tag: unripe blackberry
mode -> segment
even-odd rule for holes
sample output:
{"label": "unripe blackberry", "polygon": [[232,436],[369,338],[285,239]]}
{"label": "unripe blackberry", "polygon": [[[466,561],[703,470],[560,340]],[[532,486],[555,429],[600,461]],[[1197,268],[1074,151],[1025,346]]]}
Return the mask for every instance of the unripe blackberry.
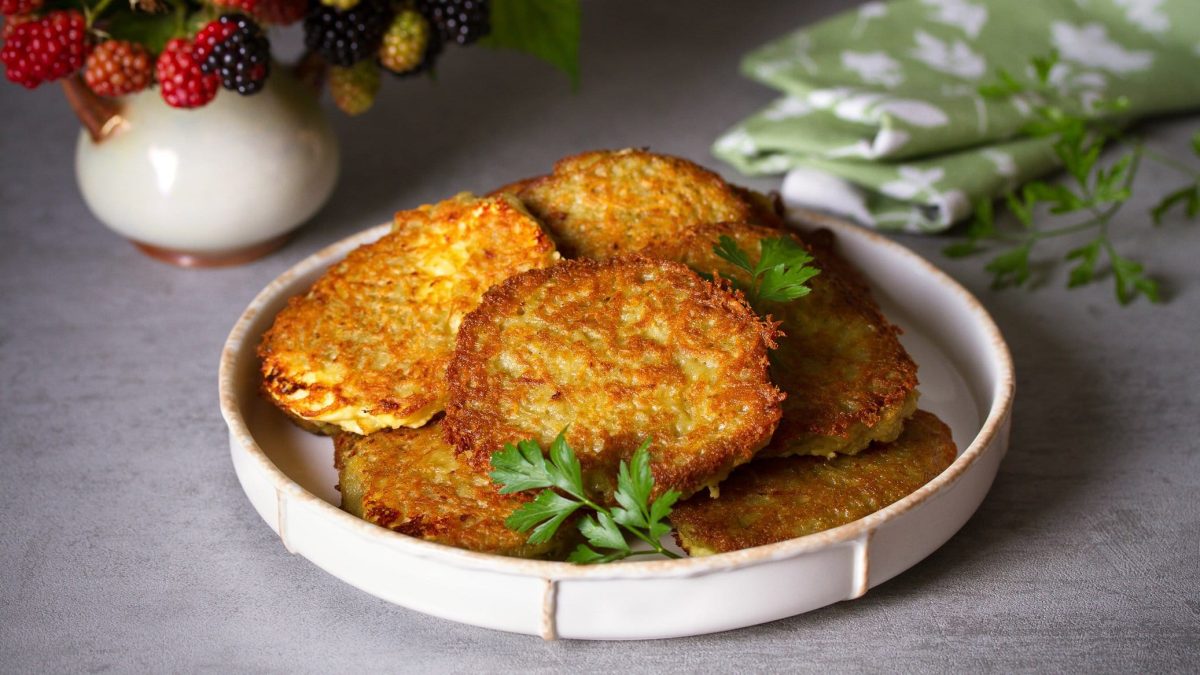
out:
{"label": "unripe blackberry", "polygon": [[380,85],[380,69],[373,61],[363,60],[349,68],[333,66],[329,70],[328,79],[331,95],[336,105],[349,115],[357,115],[363,113],[372,106]]}
{"label": "unripe blackberry", "polygon": [[146,88],[151,82],[154,66],[153,58],[147,49],[139,44],[121,40],[107,40],[94,49],[87,59],[84,74],[85,82],[92,91],[102,96],[115,97],[130,94]]}
{"label": "unripe blackberry", "polygon": [[220,78],[216,75],[205,74],[193,56],[193,45],[191,41],[180,38],[169,40],[156,63],[155,75],[158,81],[161,95],[168,105],[178,108],[194,108],[204,106],[215,97],[220,86]]}
{"label": "unripe blackberry", "polygon": [[88,51],[86,41],[86,24],[82,14],[73,10],[52,12],[41,18],[17,23],[7,30],[8,36],[0,50],[0,62],[4,62],[7,79],[32,89],[45,82],[59,79],[73,73],[83,66]]}

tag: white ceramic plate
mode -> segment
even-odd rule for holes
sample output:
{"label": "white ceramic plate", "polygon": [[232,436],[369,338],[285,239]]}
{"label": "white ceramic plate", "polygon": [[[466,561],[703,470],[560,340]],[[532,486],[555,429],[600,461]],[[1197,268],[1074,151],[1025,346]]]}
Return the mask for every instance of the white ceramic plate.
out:
{"label": "white ceramic plate", "polygon": [[1010,354],[993,320],[965,289],[914,253],[885,238],[842,221],[813,217],[837,233],[841,253],[866,273],[887,316],[905,330],[903,342],[919,365],[923,406],[950,425],[961,454],[945,472],[913,494],[865,518],[831,530],[776,544],[703,558],[640,561],[587,567],[555,562],[521,560],[471,552],[416,539],[367,523],[340,510],[330,440],[300,431],[260,397],[256,344],[288,298],[304,291],[330,265],[356,247],[384,235],[387,225],[365,231],[316,253],[276,279],[257,296],[233,328],[222,354],[219,378],[221,408],[229,428],[232,460],[242,486],[257,512],[279,534],[284,546],[344,581],[388,601],[435,616],[489,628],[539,635],[545,638],[642,639],[692,635],[738,628],[790,616],[860,595],[916,564],[950,538],[976,510],[991,484],[1007,446],[1014,381]]}

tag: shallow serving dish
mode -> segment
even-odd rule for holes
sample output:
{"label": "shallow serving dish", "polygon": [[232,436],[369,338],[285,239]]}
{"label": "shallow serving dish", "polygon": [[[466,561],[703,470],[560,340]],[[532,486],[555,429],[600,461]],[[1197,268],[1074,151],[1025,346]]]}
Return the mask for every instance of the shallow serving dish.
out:
{"label": "shallow serving dish", "polygon": [[887,316],[906,331],[902,340],[920,367],[921,406],[940,416],[951,428],[961,454],[946,471],[913,494],[865,518],[831,530],[775,544],[703,558],[640,561],[587,567],[558,562],[528,561],[466,551],[405,536],[361,520],[340,510],[330,439],[301,432],[258,395],[259,377],[255,349],[260,337],[289,297],[302,292],[331,264],[357,246],[383,236],[389,226],[380,226],[343,240],[300,262],[261,291],[236,323],[222,353],[219,377],[221,411],[229,427],[232,459],[239,481],[257,512],[278,533],[284,546],[339,578],[378,597],[427,614],[484,627],[556,638],[641,639],[693,635],[737,628],[779,619],[859,596],[916,564],[950,538],[976,510],[991,484],[1007,447],[1014,382],[1011,357],[995,323],[972,295],[924,259],[884,237],[838,220],[815,216],[805,219],[836,231],[840,251],[867,275]]}

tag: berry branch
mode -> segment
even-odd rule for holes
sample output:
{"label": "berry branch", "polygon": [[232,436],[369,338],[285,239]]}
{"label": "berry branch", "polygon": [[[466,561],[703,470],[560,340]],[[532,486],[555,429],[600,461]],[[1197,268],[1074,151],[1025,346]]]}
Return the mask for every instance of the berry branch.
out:
{"label": "berry branch", "polygon": [[[578,78],[579,0],[318,0],[130,0],[0,0],[4,22],[0,59],[8,80],[31,89],[79,73],[94,94],[114,98],[135,93],[156,84],[166,104],[183,109],[205,106],[222,88],[247,96],[262,91],[271,71],[271,52],[265,28],[303,21],[306,47],[330,69],[328,81],[334,102],[348,114],[359,114],[372,106],[383,71],[401,77],[432,73],[445,45],[468,46],[488,37],[489,45],[522,50],[545,60]],[[312,58],[303,59],[311,72]]]}

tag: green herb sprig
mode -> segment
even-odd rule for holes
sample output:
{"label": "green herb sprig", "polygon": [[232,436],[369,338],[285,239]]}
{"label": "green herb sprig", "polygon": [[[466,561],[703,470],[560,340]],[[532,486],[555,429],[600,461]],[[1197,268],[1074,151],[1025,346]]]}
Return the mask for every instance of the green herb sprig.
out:
{"label": "green herb sprig", "polygon": [[[566,560],[583,564],[603,563],[635,556],[657,554],[670,558],[681,557],[661,545],[660,538],[671,530],[666,520],[681,493],[671,490],[651,500],[655,480],[650,470],[649,439],[642,443],[628,463],[621,461],[618,474],[618,488],[615,494],[619,507],[606,507],[589,498],[584,488],[580,463],[565,439],[564,433],[559,433],[549,447],[548,458],[537,441],[527,440],[505,446],[491,457],[492,479],[501,486],[501,495],[541,489],[534,500],[521,506],[506,519],[505,525],[520,532],[530,532],[528,543],[539,544],[548,541],[565,521],[582,508],[593,511],[578,520],[577,528],[587,541],[576,546]],[[651,550],[632,550],[626,533],[646,543]]]}
{"label": "green herb sprig", "polygon": [[807,250],[791,238],[784,237],[759,240],[760,254],[758,263],[752,265],[746,252],[742,250],[735,240],[728,236],[722,235],[713,249],[714,254],[750,274],[750,283],[744,284],[733,279],[728,280],[745,293],[750,304],[757,308],[764,302],[789,302],[806,295],[812,290],[806,283],[821,271],[807,264],[814,260]]}
{"label": "green herb sprig", "polygon": [[[966,239],[946,247],[943,253],[954,258],[1000,249],[984,268],[993,275],[993,287],[1021,287],[1032,280],[1031,254],[1038,243],[1052,238],[1073,237],[1083,242],[1065,254],[1065,259],[1073,263],[1068,280],[1069,289],[1087,285],[1101,278],[1101,260],[1106,260],[1114,281],[1116,299],[1124,306],[1142,295],[1155,304],[1162,300],[1158,283],[1146,273],[1143,265],[1118,253],[1110,236],[1112,220],[1132,194],[1132,186],[1144,159],[1150,159],[1186,175],[1189,183],[1169,193],[1149,212],[1155,225],[1161,224],[1166,213],[1179,206],[1190,220],[1200,215],[1200,171],[1154,151],[1116,125],[1089,119],[1068,107],[1051,85],[1051,73],[1058,60],[1057,53],[1032,59],[1033,83],[1027,83],[1001,69],[995,82],[980,87],[979,94],[991,98],[1020,97],[1033,104],[1035,119],[1023,131],[1031,136],[1056,138],[1052,149],[1071,179],[1065,184],[1034,180],[1004,195],[1004,202],[1020,225],[1020,229],[998,228],[991,199],[981,200],[966,231]],[[1036,209],[1045,208],[1053,215],[1079,214],[1083,218],[1070,224],[1040,227],[1035,224]],[[1131,148],[1107,165],[1100,162],[1101,155],[1115,144],[1124,142]],[[1129,105],[1127,99],[1093,102],[1096,108],[1118,113]],[[1192,137],[1192,150],[1200,158],[1200,131]]]}

